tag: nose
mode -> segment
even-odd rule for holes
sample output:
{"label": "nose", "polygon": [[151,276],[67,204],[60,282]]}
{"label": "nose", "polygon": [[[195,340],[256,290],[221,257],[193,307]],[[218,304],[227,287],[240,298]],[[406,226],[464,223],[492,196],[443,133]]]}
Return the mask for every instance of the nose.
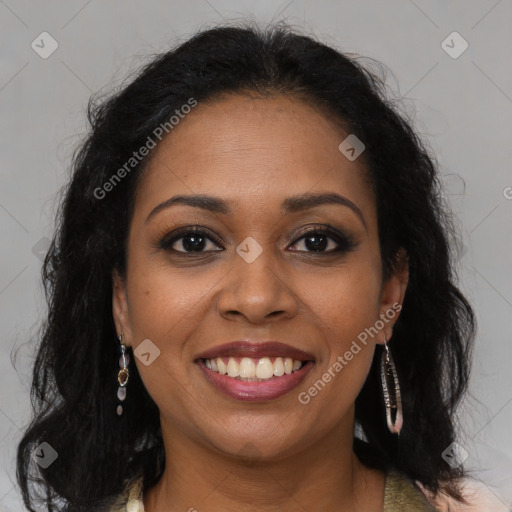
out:
{"label": "nose", "polygon": [[249,263],[236,254],[232,269],[226,276],[223,282],[223,287],[220,293],[217,304],[219,314],[223,317],[230,320],[239,319],[252,324],[262,324],[284,318],[292,318],[297,314],[298,308],[297,296],[292,289],[289,276],[284,274],[282,268],[273,261],[270,250],[264,250],[256,260]]}

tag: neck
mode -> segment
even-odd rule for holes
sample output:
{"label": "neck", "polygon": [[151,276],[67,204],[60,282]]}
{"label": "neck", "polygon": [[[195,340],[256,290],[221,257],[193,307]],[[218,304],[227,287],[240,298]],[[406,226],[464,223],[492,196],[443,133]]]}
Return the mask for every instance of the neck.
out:
{"label": "neck", "polygon": [[340,425],[317,442],[278,459],[259,461],[250,457],[252,446],[252,453],[259,451],[255,444],[243,447],[248,459],[234,458],[208,446],[201,444],[162,420],[162,431],[166,453],[166,466],[161,478],[156,485],[144,493],[144,512],[212,510],[259,512],[319,510],[370,512],[382,510],[385,478],[382,472],[365,467],[353,453],[353,428],[344,428]]}

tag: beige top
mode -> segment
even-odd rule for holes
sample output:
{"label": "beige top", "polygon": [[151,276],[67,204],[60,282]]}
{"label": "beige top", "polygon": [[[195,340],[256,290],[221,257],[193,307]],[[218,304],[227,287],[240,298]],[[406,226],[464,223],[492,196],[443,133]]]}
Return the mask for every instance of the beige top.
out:
{"label": "beige top", "polygon": [[[392,471],[387,475],[385,488],[384,507],[383,512],[436,512],[436,509],[429,503],[424,495],[418,487],[406,477],[396,471]],[[127,486],[126,490],[109,510],[109,512],[144,512],[142,481],[142,476]]]}

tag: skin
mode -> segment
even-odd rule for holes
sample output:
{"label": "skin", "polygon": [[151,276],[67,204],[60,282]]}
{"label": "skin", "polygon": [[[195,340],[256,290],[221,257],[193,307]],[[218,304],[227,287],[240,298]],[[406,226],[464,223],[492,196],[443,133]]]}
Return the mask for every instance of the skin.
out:
{"label": "skin", "polygon": [[[337,148],[347,134],[313,107],[297,99],[278,95],[268,98],[232,95],[197,106],[157,147],[137,191],[129,235],[127,272],[123,278],[114,272],[113,312],[118,333],[124,332],[123,342],[134,349],[147,338],[160,349],[160,355],[148,366],[133,358],[145,386],[159,408],[167,463],[161,480],[144,494],[145,511],[284,511],[325,510],[381,512],[386,475],[361,464],[352,450],[354,423],[354,402],[368,374],[376,344],[389,340],[398,314],[306,405],[299,404],[297,395],[311,387],[350,347],[353,340],[395,304],[402,304],[408,280],[406,263],[384,282],[378,238],[375,199],[367,181],[362,157],[350,162]],[[279,340],[315,355],[315,366],[298,388],[278,399],[262,402],[242,402],[225,396],[208,383],[194,360],[199,353],[230,340]],[[335,192],[347,198],[360,208],[365,224],[351,208],[336,204],[327,204],[283,216],[280,209],[284,198],[308,192]],[[207,194],[224,199],[233,210],[229,216],[186,205],[174,205],[145,220],[156,206],[177,194]],[[342,234],[350,234],[358,245],[350,251],[322,255],[339,244],[327,234],[328,245],[318,252],[306,245],[302,230],[329,225]],[[207,239],[202,253],[187,252],[181,237],[169,249],[158,249],[158,241],[178,227],[197,226],[220,239],[221,245],[213,238]],[[264,250],[250,265],[234,249],[250,235]]]}

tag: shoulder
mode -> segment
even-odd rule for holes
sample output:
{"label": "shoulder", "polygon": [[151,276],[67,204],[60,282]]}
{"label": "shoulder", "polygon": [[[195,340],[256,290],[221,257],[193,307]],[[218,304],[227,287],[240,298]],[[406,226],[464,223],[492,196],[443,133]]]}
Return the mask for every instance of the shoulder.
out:
{"label": "shoulder", "polygon": [[386,477],[386,481],[384,503],[384,512],[436,512],[437,509],[432,506],[418,486],[406,476],[394,470],[390,470]]}
{"label": "shoulder", "polygon": [[436,506],[439,512],[505,512],[512,510],[483,482],[475,478],[465,477],[459,482],[460,490],[466,501],[467,502],[463,504],[442,493],[434,494],[422,488],[424,493],[432,504]]}

